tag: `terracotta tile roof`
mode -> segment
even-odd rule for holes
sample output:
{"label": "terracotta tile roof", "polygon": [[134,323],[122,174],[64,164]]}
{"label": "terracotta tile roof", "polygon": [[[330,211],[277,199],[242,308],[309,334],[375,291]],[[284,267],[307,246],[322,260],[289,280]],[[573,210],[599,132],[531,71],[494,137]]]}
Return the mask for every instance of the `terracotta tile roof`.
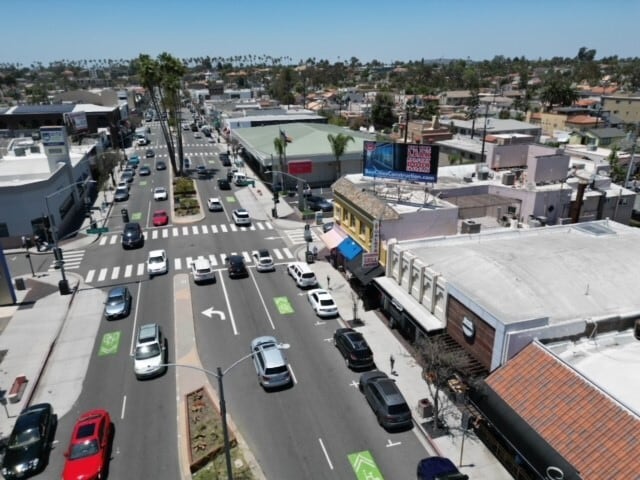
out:
{"label": "terracotta tile roof", "polygon": [[596,124],[596,117],[594,117],[587,115],[574,115],[570,117],[566,120],[567,125],[568,124],[576,124],[585,125]]}
{"label": "terracotta tile roof", "polygon": [[583,479],[639,478],[640,466],[640,457],[637,453],[640,442],[640,417],[617,402],[605,392],[590,382],[535,341],[487,378],[487,383],[502,399],[550,445],[579,471]]}

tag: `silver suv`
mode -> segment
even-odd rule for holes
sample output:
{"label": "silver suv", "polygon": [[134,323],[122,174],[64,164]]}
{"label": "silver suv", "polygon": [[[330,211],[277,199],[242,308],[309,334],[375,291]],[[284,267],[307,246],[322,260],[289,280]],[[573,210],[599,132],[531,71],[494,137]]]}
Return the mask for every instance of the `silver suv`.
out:
{"label": "silver suv", "polygon": [[282,387],[292,384],[292,379],[285,356],[275,337],[271,336],[262,336],[254,339],[251,343],[251,351],[254,364],[260,383],[265,389]]}
{"label": "silver suv", "polygon": [[134,369],[136,377],[140,379],[156,376],[165,372],[167,368],[166,364],[166,341],[158,324],[153,323],[140,326],[137,335],[134,356]]}

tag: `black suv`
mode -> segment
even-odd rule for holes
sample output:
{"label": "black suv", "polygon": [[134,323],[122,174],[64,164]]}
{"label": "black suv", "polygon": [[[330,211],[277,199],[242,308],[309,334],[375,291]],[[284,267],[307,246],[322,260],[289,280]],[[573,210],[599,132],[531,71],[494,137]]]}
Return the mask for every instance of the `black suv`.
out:
{"label": "black suv", "polygon": [[399,390],[394,380],[390,378],[384,373],[375,369],[374,371],[364,373],[360,376],[359,385],[359,389],[364,395],[376,416],[379,424],[384,428],[389,430],[394,429],[411,429],[413,424],[410,410],[403,396]]}
{"label": "black suv", "polygon": [[122,235],[122,245],[124,249],[142,247],[144,244],[144,236],[141,227],[139,223],[126,223]]}
{"label": "black suv", "polygon": [[308,196],[300,203],[306,203],[306,205],[309,210],[316,211],[329,212],[333,211],[333,204],[323,197],[317,196]]}
{"label": "black suv", "polygon": [[333,340],[336,347],[340,352],[344,358],[347,366],[353,369],[370,369],[375,367],[373,355],[366,341],[361,333],[351,328],[339,328],[334,333]]}
{"label": "black suv", "polygon": [[231,162],[229,154],[225,153],[219,153],[219,157],[221,161],[223,166],[231,166]]}
{"label": "black suv", "polygon": [[228,269],[229,277],[232,278],[244,277],[248,276],[248,272],[244,261],[244,257],[240,255],[229,255],[226,260]]}

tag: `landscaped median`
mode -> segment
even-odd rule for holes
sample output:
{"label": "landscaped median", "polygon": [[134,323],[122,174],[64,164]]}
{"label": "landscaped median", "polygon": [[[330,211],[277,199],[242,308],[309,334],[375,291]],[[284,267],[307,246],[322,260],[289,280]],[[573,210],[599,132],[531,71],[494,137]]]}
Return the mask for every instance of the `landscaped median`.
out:
{"label": "landscaped median", "polygon": [[174,204],[174,214],[177,216],[197,215],[202,211],[196,189],[194,179],[183,177],[179,177],[174,180],[173,190]]}

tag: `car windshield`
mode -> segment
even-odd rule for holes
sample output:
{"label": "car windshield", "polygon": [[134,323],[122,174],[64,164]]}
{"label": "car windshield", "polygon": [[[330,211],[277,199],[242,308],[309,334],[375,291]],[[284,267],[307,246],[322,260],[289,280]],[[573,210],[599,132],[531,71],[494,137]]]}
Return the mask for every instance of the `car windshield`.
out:
{"label": "car windshield", "polygon": [[149,259],[149,263],[156,264],[163,263],[164,261],[163,257],[157,256],[159,257],[152,257]]}
{"label": "car windshield", "polygon": [[12,436],[9,442],[9,449],[15,449],[25,447],[39,441],[39,432],[37,428],[32,428],[19,432]]}
{"label": "car windshield", "polygon": [[321,299],[320,301],[320,305],[323,306],[332,306],[334,305],[334,301],[331,299]]}
{"label": "car windshield", "polygon": [[96,439],[91,439],[93,440],[88,440],[81,443],[77,443],[71,446],[71,448],[68,459],[74,460],[97,454],[99,451],[99,447],[98,443]]}
{"label": "car windshield", "polygon": [[395,415],[407,413],[409,412],[409,408],[408,408],[407,404],[403,403],[404,404],[393,405],[389,406],[389,414],[393,414]]}
{"label": "car windshield", "polygon": [[136,348],[135,355],[135,360],[142,360],[151,358],[156,357],[160,354],[160,347],[156,342],[151,344],[141,345]]}
{"label": "car windshield", "polygon": [[286,365],[281,365],[281,366],[269,368],[266,369],[265,372],[266,375],[273,375],[286,373],[288,370]]}
{"label": "car windshield", "polygon": [[196,270],[198,274],[206,274],[211,272],[210,268],[206,267],[202,268],[199,268]]}
{"label": "car windshield", "polygon": [[117,295],[109,297],[108,302],[109,305],[117,305],[124,302],[124,295]]}
{"label": "car windshield", "polygon": [[273,261],[269,258],[261,258],[260,261],[261,264],[271,264],[272,262]]}

